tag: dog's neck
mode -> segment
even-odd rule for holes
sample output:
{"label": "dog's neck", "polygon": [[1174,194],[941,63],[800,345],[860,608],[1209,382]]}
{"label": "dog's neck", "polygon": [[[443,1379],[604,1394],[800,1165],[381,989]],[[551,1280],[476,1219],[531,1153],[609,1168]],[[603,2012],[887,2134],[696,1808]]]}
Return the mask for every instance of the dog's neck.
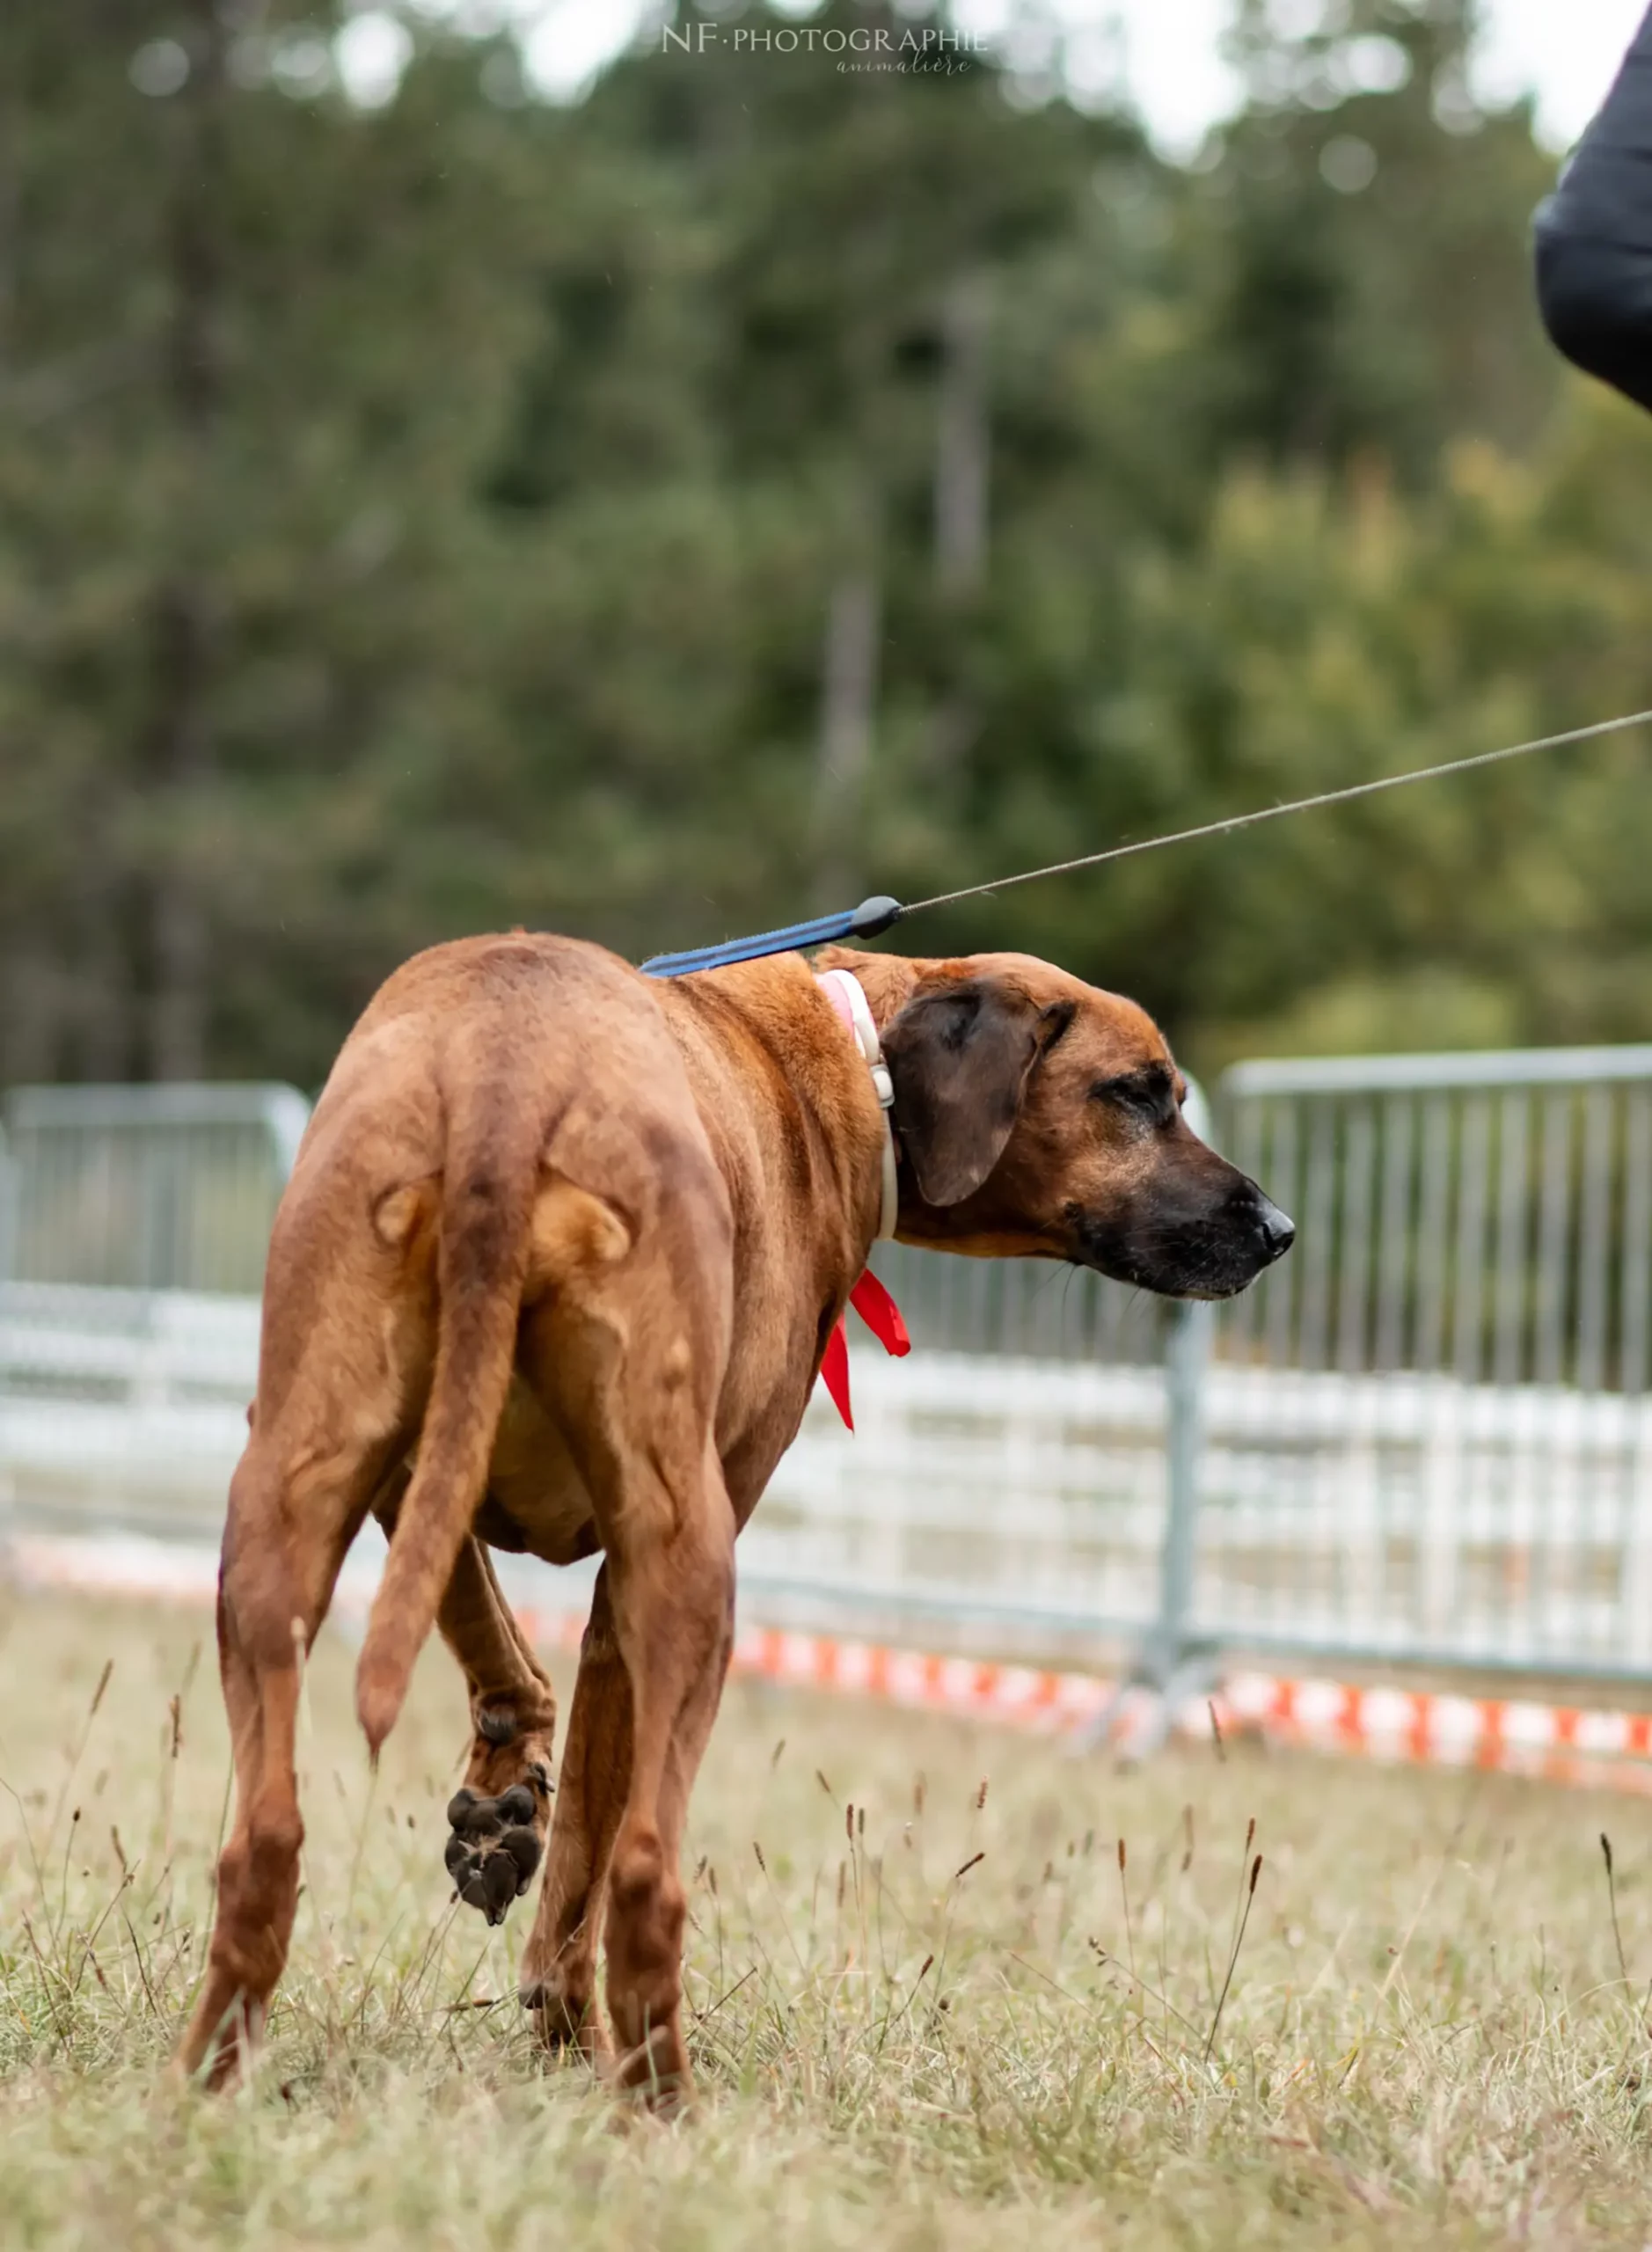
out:
{"label": "dog's neck", "polygon": [[842,967],[815,973],[818,984],[868,1066],[882,1113],[883,1139],[881,1159],[880,1217],[876,1239],[887,1240],[894,1238],[899,1214],[898,1166],[892,1119],[894,1092],[888,1067],[883,1058],[877,1026],[863,987],[854,973]]}
{"label": "dog's neck", "polygon": [[852,976],[865,996],[874,1022],[880,1033],[897,1016],[912,996],[922,969],[928,965],[905,956],[867,953],[832,945],[821,950],[813,960],[816,976],[831,969],[844,970]]}

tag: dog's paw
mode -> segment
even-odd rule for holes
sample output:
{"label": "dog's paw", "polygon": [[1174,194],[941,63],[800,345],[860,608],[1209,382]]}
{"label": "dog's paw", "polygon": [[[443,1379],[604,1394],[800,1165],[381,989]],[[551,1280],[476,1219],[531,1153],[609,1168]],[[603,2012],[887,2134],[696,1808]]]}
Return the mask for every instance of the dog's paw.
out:
{"label": "dog's paw", "polygon": [[526,1890],[542,1856],[541,1839],[534,1824],[539,1810],[533,1788],[527,1783],[517,1783],[496,1797],[483,1797],[463,1787],[450,1801],[447,1810],[451,1833],[444,1850],[444,1862],[460,1900],[483,1912],[490,1927],[501,1923],[511,1903]]}
{"label": "dog's paw", "polygon": [[519,1973],[518,1998],[545,2049],[551,2053],[567,2052],[581,2054],[597,2073],[605,2075],[612,2065],[612,2052],[604,2022],[588,1984],[593,1963],[584,1962],[579,1992],[570,1985],[566,1965],[544,1976],[533,1968],[535,1950],[531,1936]]}

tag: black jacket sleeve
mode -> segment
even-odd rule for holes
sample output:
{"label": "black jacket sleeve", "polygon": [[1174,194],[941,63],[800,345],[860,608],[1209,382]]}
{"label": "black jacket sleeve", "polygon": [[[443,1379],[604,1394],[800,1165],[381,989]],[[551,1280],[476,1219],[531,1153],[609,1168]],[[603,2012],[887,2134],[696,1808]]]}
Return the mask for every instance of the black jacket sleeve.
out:
{"label": "black jacket sleeve", "polygon": [[1607,100],[1566,167],[1555,193],[1539,208],[1535,227],[1538,296],[1544,323],[1555,347],[1577,365],[1652,410],[1652,13],[1649,9]]}

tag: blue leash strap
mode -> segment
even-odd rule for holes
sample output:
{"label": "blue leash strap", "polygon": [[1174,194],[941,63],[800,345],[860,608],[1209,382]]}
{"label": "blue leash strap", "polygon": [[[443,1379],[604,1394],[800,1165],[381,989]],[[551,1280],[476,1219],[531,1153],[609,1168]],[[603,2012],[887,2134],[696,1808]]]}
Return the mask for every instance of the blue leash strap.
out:
{"label": "blue leash strap", "polygon": [[640,964],[643,974],[656,977],[669,977],[789,952],[853,937],[870,938],[887,931],[905,911],[898,901],[880,895],[862,902],[859,906],[762,933],[727,940],[701,948],[659,955]]}

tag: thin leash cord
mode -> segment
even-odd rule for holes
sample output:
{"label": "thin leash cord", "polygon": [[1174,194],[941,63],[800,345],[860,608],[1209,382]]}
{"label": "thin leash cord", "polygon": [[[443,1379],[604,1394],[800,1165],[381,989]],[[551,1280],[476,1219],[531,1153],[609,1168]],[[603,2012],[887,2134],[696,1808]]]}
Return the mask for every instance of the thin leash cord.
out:
{"label": "thin leash cord", "polygon": [[906,904],[900,912],[902,919],[918,912],[998,892],[1017,885],[1076,872],[1168,846],[1232,833],[1278,817],[1343,804],[1407,785],[1438,779],[1619,732],[1652,721],[1652,710],[1645,710],[1422,769],[1384,777],[1168,834],[1119,844],[1092,854],[970,886]]}

